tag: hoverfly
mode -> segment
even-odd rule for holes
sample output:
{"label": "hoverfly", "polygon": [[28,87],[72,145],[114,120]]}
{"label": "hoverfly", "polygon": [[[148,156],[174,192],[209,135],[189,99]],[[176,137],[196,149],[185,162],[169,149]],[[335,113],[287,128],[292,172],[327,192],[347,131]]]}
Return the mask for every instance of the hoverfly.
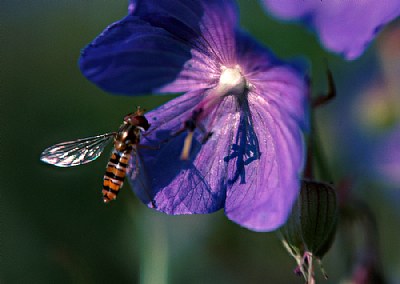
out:
{"label": "hoverfly", "polygon": [[123,122],[117,132],[113,132],[91,137],[60,143],[52,146],[46,149],[41,153],[40,160],[49,164],[60,167],[70,167],[85,164],[95,160],[100,156],[107,144],[113,139],[114,141],[114,147],[109,161],[107,165],[103,181],[103,187],[102,191],[104,204],[112,200],[116,199],[118,193],[123,184],[126,174],[129,161],[132,155],[135,155],[137,166],[135,171],[139,171],[138,164],[139,158],[137,153],[137,149],[141,137],[141,133],[149,129],[150,125],[144,115],[144,111],[138,107],[136,112],[126,115]]}

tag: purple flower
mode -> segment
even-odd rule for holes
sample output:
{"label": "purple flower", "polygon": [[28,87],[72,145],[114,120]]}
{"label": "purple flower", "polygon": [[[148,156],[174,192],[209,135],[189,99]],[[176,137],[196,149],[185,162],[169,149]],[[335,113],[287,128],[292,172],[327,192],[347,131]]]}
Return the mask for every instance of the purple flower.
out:
{"label": "purple flower", "polygon": [[384,25],[400,15],[400,1],[396,0],[384,0],[380,1],[370,0],[359,1],[359,0],[299,0],[262,0],[268,12],[277,17],[287,20],[300,20],[317,32],[324,47],[329,50],[337,53],[341,53],[346,59],[352,60],[360,56],[370,42]]}
{"label": "purple flower", "polygon": [[[185,92],[181,96],[146,114],[151,126],[148,132],[142,137],[140,152],[142,163],[139,177],[133,170],[130,178],[131,184],[136,193],[148,206],[169,214],[184,214],[209,213],[224,208],[228,218],[250,229],[258,231],[271,231],[284,223],[299,192],[299,177],[303,164],[304,150],[301,131],[307,124],[306,106],[308,102],[308,86],[304,75],[292,66],[281,61],[239,29],[237,21],[237,10],[233,1],[225,0],[173,0],[167,1],[131,1],[128,17],[111,25],[83,51],[80,63],[82,71],[88,78],[105,90],[132,95],[150,92],[154,93]],[[133,158],[130,165],[134,168],[140,161]]]}

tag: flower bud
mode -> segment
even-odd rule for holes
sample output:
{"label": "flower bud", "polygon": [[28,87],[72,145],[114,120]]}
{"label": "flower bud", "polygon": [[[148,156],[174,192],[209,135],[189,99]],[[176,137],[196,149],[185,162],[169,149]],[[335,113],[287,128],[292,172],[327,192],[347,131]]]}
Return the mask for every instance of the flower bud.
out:
{"label": "flower bud", "polygon": [[307,181],[304,181],[302,186],[301,201],[301,213],[300,217],[304,243],[307,251],[311,252],[319,258],[322,258],[324,254],[328,251],[333,242],[335,233],[338,213],[335,190],[330,184]]}
{"label": "flower bud", "polygon": [[290,253],[297,261],[299,265],[302,265],[304,255],[310,255],[314,256],[320,260],[329,249],[333,242],[336,229],[338,211],[335,191],[332,185],[320,182],[307,180],[303,180],[300,194],[292,209],[292,212],[285,225],[280,230],[283,243]]}

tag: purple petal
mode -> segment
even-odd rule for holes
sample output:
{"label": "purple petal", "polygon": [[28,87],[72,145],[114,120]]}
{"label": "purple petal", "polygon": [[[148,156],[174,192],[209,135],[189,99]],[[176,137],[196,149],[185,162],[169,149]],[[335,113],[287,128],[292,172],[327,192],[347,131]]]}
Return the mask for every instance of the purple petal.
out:
{"label": "purple petal", "polygon": [[83,51],[80,60],[80,66],[83,73],[86,77],[107,91],[119,93],[130,93],[134,94],[139,93],[150,92],[155,88],[160,87],[174,80],[181,70],[186,61],[190,60],[190,47],[174,38],[167,32],[160,28],[154,27],[147,23],[135,17],[129,16],[123,20],[114,24],[109,27]]}
{"label": "purple petal", "polygon": [[254,93],[250,93],[248,98],[249,102],[249,111],[242,114],[242,119],[240,124],[236,147],[239,149],[230,162],[231,178],[232,186],[228,189],[225,207],[226,215],[232,220],[247,228],[257,231],[270,231],[275,229],[285,222],[299,191],[299,177],[303,165],[304,147],[299,125],[275,104]]}
{"label": "purple petal", "polygon": [[[209,42],[208,47],[214,47],[214,52],[229,50],[226,47],[226,39],[230,39],[234,28],[237,24],[237,8],[234,1],[228,0],[210,0],[206,1],[200,0],[171,0],[167,1],[149,0],[144,1],[134,0],[130,2],[130,13],[141,18],[155,26],[161,27],[182,39],[191,42],[198,42],[200,37],[206,40],[202,44]],[[230,52],[224,52],[226,55]]]}
{"label": "purple petal", "polygon": [[396,0],[391,0],[375,1],[371,0],[363,1],[354,0],[342,1],[309,1],[287,0],[278,1],[272,0],[263,0],[265,6],[268,11],[277,17],[287,20],[301,20],[306,24],[311,26],[318,34],[323,45],[328,49],[334,52],[343,54],[349,60],[355,59],[361,55],[369,43],[376,35],[382,26],[386,24],[400,15],[400,1]]}
{"label": "purple petal", "polygon": [[132,1],[129,6],[129,11],[131,15],[109,27],[83,51],[80,61],[81,69],[85,76],[106,91],[128,94],[137,94],[153,92],[184,92],[197,89],[206,88],[215,81],[221,63],[230,64],[234,59],[234,38],[233,33],[237,20],[236,6],[230,1],[217,0],[211,1],[157,1]]}
{"label": "purple petal", "polygon": [[[156,146],[161,141],[168,141],[161,144],[161,149],[141,149],[152,187],[149,195],[154,201],[154,205],[157,210],[170,214],[210,213],[222,208],[224,204],[227,181],[227,163],[223,160],[227,155],[236,129],[237,121],[235,114],[236,103],[233,97],[227,97],[221,104],[218,110],[218,122],[214,129],[218,129],[205,144],[201,144],[202,137],[201,133],[196,133],[193,142],[191,152],[191,158],[188,162],[180,160],[180,156],[187,131],[173,137],[183,126],[186,119],[190,117],[193,110],[204,96],[198,92],[193,92],[181,96],[171,101],[159,108],[146,114],[152,125],[152,131],[142,139],[142,143],[147,146]],[[148,200],[144,200],[150,206],[154,206]]]}

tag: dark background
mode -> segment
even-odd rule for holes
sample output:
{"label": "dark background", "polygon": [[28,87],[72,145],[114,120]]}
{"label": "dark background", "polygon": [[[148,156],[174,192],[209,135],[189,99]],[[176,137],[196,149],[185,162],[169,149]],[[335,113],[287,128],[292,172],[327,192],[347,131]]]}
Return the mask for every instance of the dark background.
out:
{"label": "dark background", "polygon": [[[302,279],[292,273],[295,263],[281,245],[275,233],[255,233],[242,228],[226,219],[223,212],[207,215],[185,216],[167,216],[149,209],[140,203],[126,183],[117,201],[105,206],[101,200],[101,185],[109,150],[94,163],[74,168],[56,168],[40,163],[39,157],[42,150],[55,143],[115,131],[124,115],[134,110],[138,104],[149,110],[174,97],[158,96],[126,97],[107,94],[86,80],[80,72],[77,63],[81,49],[110,24],[127,14],[127,1],[79,1],[73,0],[43,1],[5,1],[1,2],[1,133],[1,184],[0,225],[1,283],[170,283],[303,283]],[[314,93],[326,89],[325,69],[328,62],[336,78],[338,97],[334,102],[317,112],[317,121],[329,160],[330,172],[337,183],[344,177],[355,177],[354,194],[371,207],[378,221],[381,253],[384,269],[390,282],[400,283],[399,247],[398,243],[400,214],[398,204],[400,190],[398,185],[384,185],[378,180],[371,181],[364,170],[373,166],[368,158],[371,151],[371,141],[393,125],[385,110],[376,114],[375,104],[362,101],[372,82],[382,82],[386,75],[380,51],[385,44],[384,32],[359,60],[348,62],[323,50],[314,36],[300,26],[280,23],[264,14],[258,2],[241,0],[240,4],[242,26],[281,57],[286,58],[301,55],[309,57]],[[330,278],[326,283],[337,283],[350,275],[350,266],[342,259],[347,249],[339,239],[323,261]],[[398,34],[398,23],[388,28]],[[385,95],[378,100],[385,102]],[[390,92],[398,95],[398,89]]]}

